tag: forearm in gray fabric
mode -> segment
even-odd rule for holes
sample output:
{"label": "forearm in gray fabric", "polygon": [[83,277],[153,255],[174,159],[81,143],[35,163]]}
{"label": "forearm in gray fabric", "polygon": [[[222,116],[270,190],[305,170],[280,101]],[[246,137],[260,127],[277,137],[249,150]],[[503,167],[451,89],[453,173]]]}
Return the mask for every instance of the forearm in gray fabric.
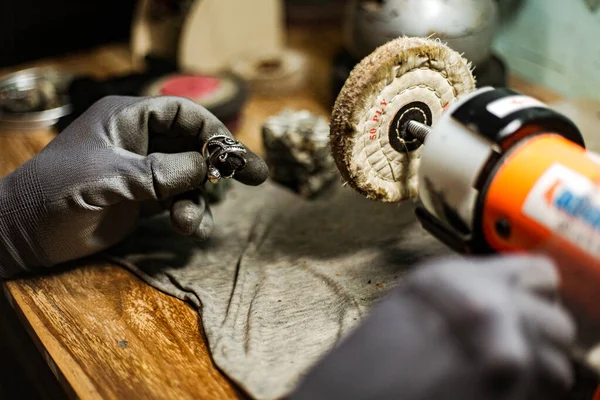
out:
{"label": "forearm in gray fabric", "polygon": [[[456,342],[445,319],[436,311],[415,296],[407,295],[404,291],[396,289],[379,303],[358,328],[312,370],[289,400],[311,400],[330,399],[363,400],[371,399],[386,400],[430,400],[442,398],[449,400],[477,399],[489,400],[481,382],[473,381],[476,374],[469,373],[465,367],[465,355]],[[448,385],[439,386],[442,372],[464,367],[464,382],[456,381],[457,388],[464,385],[470,389],[448,391]],[[468,392],[470,396],[464,397]]]}
{"label": "forearm in gray fabric", "polygon": [[17,170],[0,180],[0,279],[10,278],[35,266],[47,266],[45,258],[42,251],[31,237],[31,233],[37,230],[40,217],[45,211],[44,201],[34,168],[35,160],[31,160]]}

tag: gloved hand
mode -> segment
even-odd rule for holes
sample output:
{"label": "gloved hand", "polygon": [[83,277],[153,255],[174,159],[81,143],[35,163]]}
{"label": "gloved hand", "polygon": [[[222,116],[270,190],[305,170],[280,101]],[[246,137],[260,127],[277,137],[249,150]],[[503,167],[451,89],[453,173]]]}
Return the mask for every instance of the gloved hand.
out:
{"label": "gloved hand", "polygon": [[[93,254],[109,247],[124,239],[134,228],[146,210],[170,209],[172,224],[179,233],[205,239],[213,228],[212,216],[201,191],[207,175],[207,166],[201,154],[202,146],[208,138],[218,134],[231,136],[227,129],[206,109],[187,99],[172,97],[143,98],[111,96],[100,100],[76,120],[36,156],[0,181],[0,278],[7,278],[24,271],[42,267],[47,267]],[[248,150],[246,155],[247,165],[233,177],[244,184],[259,185],[268,178],[268,168],[260,158]],[[225,177],[243,164],[238,157],[229,157],[219,167]]]}
{"label": "gloved hand", "polygon": [[511,256],[488,259],[456,259],[434,262],[419,268],[377,305],[358,328],[311,371],[291,399],[296,400],[342,399],[463,400],[524,400],[553,398],[539,390],[545,388],[556,395],[571,384],[572,372],[567,350],[574,339],[574,325],[564,310],[549,299],[557,294],[558,278],[552,264],[544,258]]}

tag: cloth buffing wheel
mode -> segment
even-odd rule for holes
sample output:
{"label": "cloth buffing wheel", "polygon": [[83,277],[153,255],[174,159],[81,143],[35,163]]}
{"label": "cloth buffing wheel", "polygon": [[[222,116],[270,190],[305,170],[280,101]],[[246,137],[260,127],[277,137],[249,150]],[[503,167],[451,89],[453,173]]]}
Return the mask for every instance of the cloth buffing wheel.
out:
{"label": "cloth buffing wheel", "polygon": [[378,48],[355,67],[346,81],[335,103],[331,118],[330,141],[333,157],[340,172],[349,185],[368,198],[386,202],[397,202],[416,197],[418,193],[417,172],[421,150],[419,142],[404,131],[405,122],[412,119],[431,126],[453,102],[476,89],[469,62],[438,40],[432,39],[400,37]]}

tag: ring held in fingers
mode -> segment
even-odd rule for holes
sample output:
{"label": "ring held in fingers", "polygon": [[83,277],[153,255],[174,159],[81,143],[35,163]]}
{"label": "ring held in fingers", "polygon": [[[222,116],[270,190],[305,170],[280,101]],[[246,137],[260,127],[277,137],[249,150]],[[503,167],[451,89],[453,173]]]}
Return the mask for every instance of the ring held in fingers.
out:
{"label": "ring held in fingers", "polygon": [[[248,162],[244,156],[247,152],[245,148],[241,143],[230,137],[223,135],[218,135],[212,137],[207,140],[202,149],[202,154],[207,163],[208,173],[208,180],[212,183],[216,183],[223,179],[229,179],[233,177],[236,171],[243,169]],[[238,157],[242,161],[241,165],[232,171],[230,175],[224,177],[216,166],[216,162],[225,163],[230,156]]]}

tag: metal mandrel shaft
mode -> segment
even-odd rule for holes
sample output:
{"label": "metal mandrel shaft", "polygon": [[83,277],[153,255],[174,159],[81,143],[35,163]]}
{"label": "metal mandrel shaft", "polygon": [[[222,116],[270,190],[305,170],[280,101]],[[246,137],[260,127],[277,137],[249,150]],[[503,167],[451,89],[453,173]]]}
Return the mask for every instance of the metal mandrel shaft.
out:
{"label": "metal mandrel shaft", "polygon": [[406,128],[409,133],[422,143],[424,143],[428,135],[431,131],[431,127],[422,123],[412,120],[408,122]]}

